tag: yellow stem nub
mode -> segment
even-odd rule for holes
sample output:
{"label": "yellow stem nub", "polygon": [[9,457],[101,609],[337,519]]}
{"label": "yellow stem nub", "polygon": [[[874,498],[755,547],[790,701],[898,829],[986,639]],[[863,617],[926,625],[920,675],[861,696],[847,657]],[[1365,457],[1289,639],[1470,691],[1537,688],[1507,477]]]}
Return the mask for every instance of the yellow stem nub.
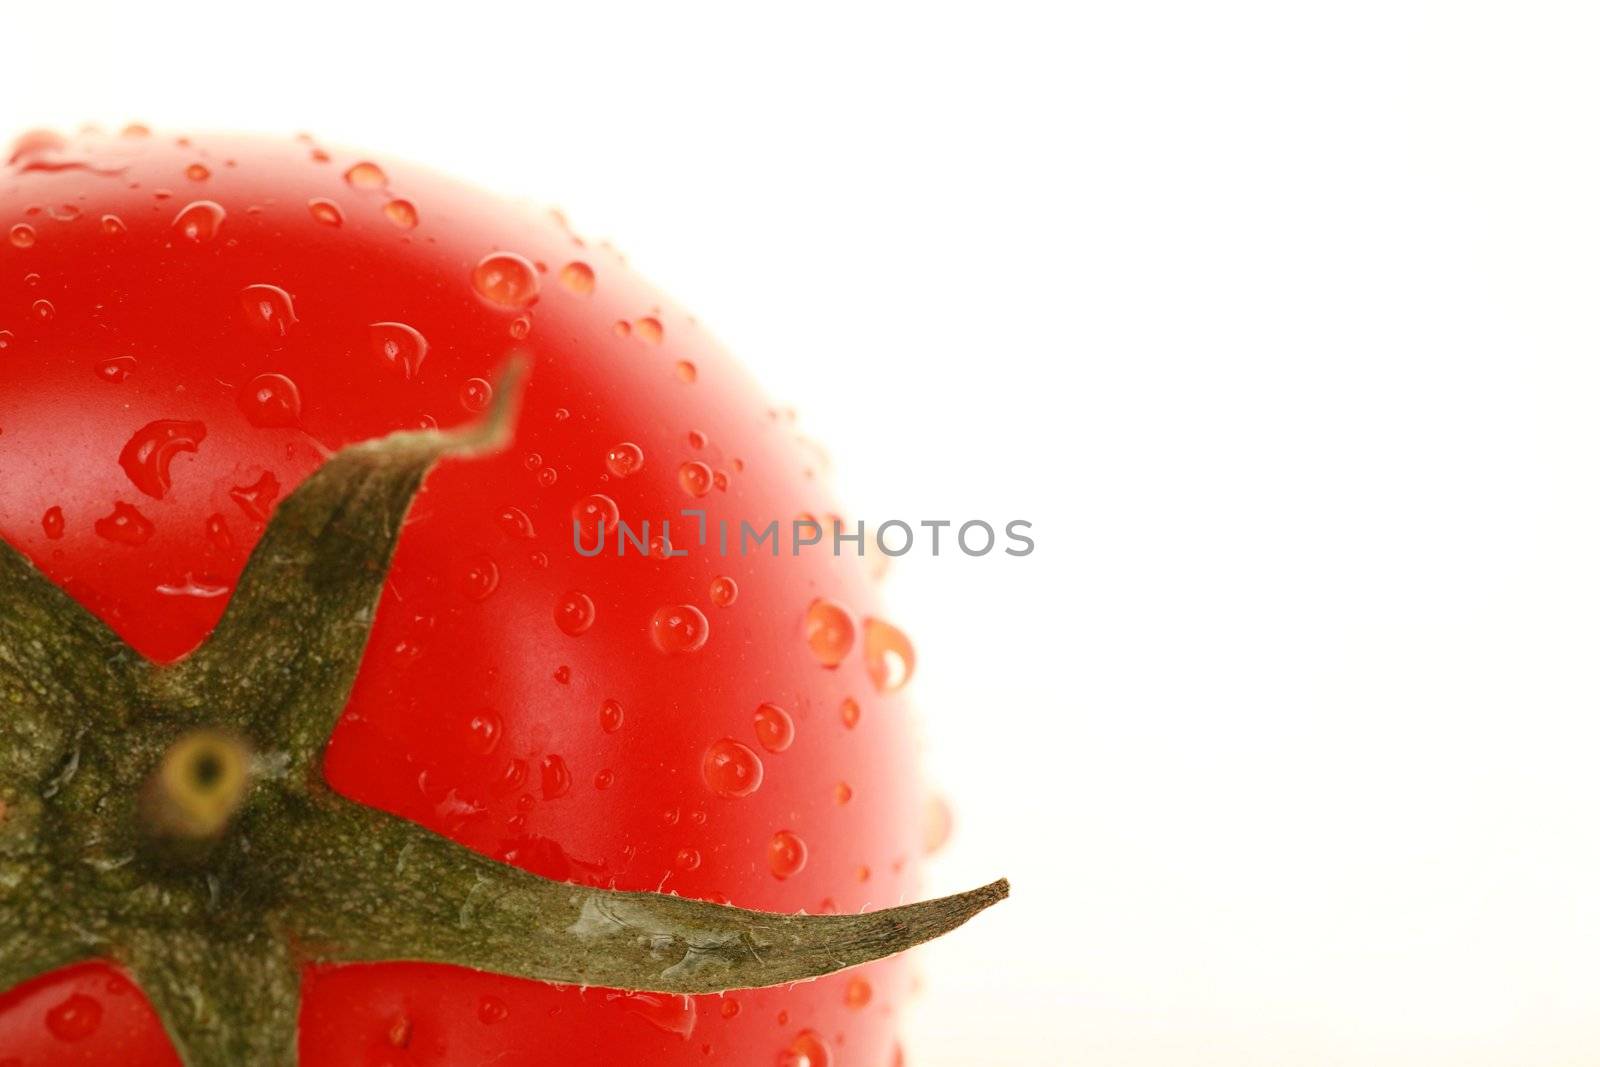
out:
{"label": "yellow stem nub", "polygon": [[214,730],[198,729],[182,736],[170,746],[146,786],[142,800],[144,820],[149,832],[158,837],[205,841],[221,836],[247,794],[250,774],[250,750],[235,737]]}

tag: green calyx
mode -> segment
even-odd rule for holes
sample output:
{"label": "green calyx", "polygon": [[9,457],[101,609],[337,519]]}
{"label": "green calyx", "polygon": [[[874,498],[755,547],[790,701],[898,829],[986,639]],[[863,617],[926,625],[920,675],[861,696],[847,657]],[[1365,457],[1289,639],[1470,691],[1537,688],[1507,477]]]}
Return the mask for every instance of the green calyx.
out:
{"label": "green calyx", "polygon": [[429,469],[441,458],[499,448],[508,433],[521,375],[514,370],[497,389],[498,405],[481,425],[463,432],[403,432],[341,450],[282,503],[255,550],[219,626],[202,648],[170,667],[145,660],[0,540],[0,991],[77,960],[103,958],[124,966],[152,1001],[183,1061],[192,1067],[295,1065],[300,971],[305,963],[402,960],[444,963],[550,982],[689,994],[792,983],[898,953],[955,928],[1009,893],[1004,880],[965,894],[863,915],[793,916],[762,913],[659,894],[603,890],[551,881],[489,859],[424,828],[334,794],[322,778],[322,753],[353,685],[405,514]]}

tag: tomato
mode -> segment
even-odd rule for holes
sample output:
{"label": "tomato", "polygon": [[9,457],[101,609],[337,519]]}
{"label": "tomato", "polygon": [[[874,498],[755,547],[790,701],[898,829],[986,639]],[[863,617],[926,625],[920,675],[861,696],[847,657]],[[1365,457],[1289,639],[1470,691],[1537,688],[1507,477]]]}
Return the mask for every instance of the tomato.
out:
{"label": "tomato", "polygon": [[[407,818],[506,863],[572,883],[674,893],[771,911],[854,912],[915,899],[924,805],[899,669],[885,670],[886,647],[911,660],[854,554],[720,551],[694,543],[686,506],[737,527],[839,512],[794,428],[700,324],[632,274],[614,250],[581,240],[556,213],[520,208],[401,162],[323,148],[309,139],[175,138],[133,128],[120,134],[25,137],[0,182],[0,535],[143,655],[169,663],[198,646],[216,624],[273,508],[338,448],[401,429],[468,424],[489,402],[498,370],[514,352],[531,363],[512,447],[496,455],[447,461],[431,473],[407,520],[351,699],[326,754],[326,779],[344,796]],[[908,995],[908,964],[898,958],[801,985],[693,998],[562,987],[443,966],[389,963],[313,968],[304,977],[299,1040],[303,1064],[708,1064],[887,1067],[896,1062],[895,1018]],[[0,998],[0,1065],[178,1062],[144,997],[115,967],[90,962],[28,983]],[[669,519],[681,556],[576,552],[572,529],[612,510],[623,523]],[[809,313],[825,313],[825,278],[801,299]]]}

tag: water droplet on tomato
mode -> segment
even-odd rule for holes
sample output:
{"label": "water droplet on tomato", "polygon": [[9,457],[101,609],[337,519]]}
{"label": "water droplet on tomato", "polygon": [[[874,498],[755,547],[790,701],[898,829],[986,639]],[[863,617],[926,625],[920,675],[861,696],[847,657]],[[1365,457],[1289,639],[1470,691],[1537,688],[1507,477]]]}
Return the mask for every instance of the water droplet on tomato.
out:
{"label": "water droplet on tomato", "polygon": [[185,168],[185,174],[188,179],[194,181],[206,181],[211,175],[210,169],[200,163],[193,163]]}
{"label": "water droplet on tomato", "polygon": [[225,220],[226,212],[222,206],[214,201],[201,200],[190,203],[181,210],[174,219],[173,228],[184,238],[195,243],[202,243],[211,240],[216,234]]}
{"label": "water droplet on tomato", "polygon": [[[572,515],[577,524],[581,543],[587,547],[598,544],[603,531],[608,537],[615,532],[620,515],[618,507],[612,499],[602,494],[593,494],[578,501],[572,509]],[[546,482],[543,476],[544,471],[554,471],[552,467],[546,467],[541,473],[541,484],[551,484],[555,479]]]}
{"label": "water droplet on tomato", "polygon": [[572,636],[578,636],[587,631],[594,623],[596,611],[592,599],[582,592],[569,591],[557,600],[554,612],[556,624],[565,633]]}
{"label": "water droplet on tomato", "polygon": [[387,185],[388,179],[384,171],[375,163],[363,161],[355,164],[345,172],[344,179],[353,189],[370,190],[380,189]]}
{"label": "water droplet on tomato", "polygon": [[847,984],[845,992],[845,1002],[848,1007],[854,1010],[859,1010],[865,1007],[871,1002],[873,992],[870,983],[860,978],[852,978]]}
{"label": "water droplet on tomato", "polygon": [[553,754],[545,757],[541,762],[541,792],[545,800],[552,800],[565,796],[570,790],[572,779],[569,767],[563,757]]}
{"label": "water droplet on tomato", "polygon": [[313,198],[308,201],[308,209],[311,215],[316,221],[325,225],[337,227],[342,225],[344,218],[342,210],[335,201],[324,198]]}
{"label": "water droplet on tomato", "polygon": [[795,738],[795,725],[793,719],[786,710],[774,704],[764,703],[758,707],[754,717],[756,735],[761,745],[770,752],[779,753],[789,749]]}
{"label": "water droplet on tomato", "polygon": [[608,789],[614,783],[615,777],[614,772],[608,769],[602,769],[596,773],[594,780],[594,787],[598,790],[603,790]]}
{"label": "water droplet on tomato", "polygon": [[266,471],[255,482],[248,485],[232,487],[229,491],[229,496],[248,517],[258,522],[267,522],[280,491],[280,483],[272,472]]}
{"label": "water droplet on tomato", "polygon": [[42,518],[42,526],[47,539],[58,540],[64,535],[65,523],[63,511],[59,506],[52,506],[46,510]]}
{"label": "water droplet on tomato", "polygon": [[809,648],[816,660],[825,667],[836,668],[851,650],[855,639],[855,625],[851,616],[843,607],[831,600],[819,598],[811,603],[806,614],[804,626],[804,637]]}
{"label": "water droplet on tomato", "polygon": [[662,1031],[688,1039],[694,1031],[697,1020],[696,1002],[692,997],[649,993],[607,993],[607,1001],[616,1003],[629,1012],[642,1018]]}
{"label": "water droplet on tomato", "polygon": [[679,483],[685,492],[694,497],[704,496],[711,488],[712,474],[711,470],[705,463],[698,461],[687,461],[679,467]]}
{"label": "water droplet on tomato", "polygon": [[48,1010],[45,1015],[45,1027],[55,1038],[63,1042],[74,1043],[88,1038],[99,1028],[103,1015],[103,1008],[100,1002],[94,998],[82,993],[74,993]]}
{"label": "water droplet on tomato", "polygon": [[498,565],[491,559],[485,556],[477,556],[468,561],[461,573],[460,584],[463,592],[470,600],[481,601],[490,596],[498,586],[500,575]]}
{"label": "water droplet on tomato", "polygon": [[754,793],[761,785],[764,777],[764,768],[760,757],[748,747],[730,738],[723,738],[713,743],[705,752],[702,763],[702,776],[707,786],[717,795],[733,798],[745,797]]}
{"label": "water droplet on tomato", "polygon": [[488,302],[503,307],[521,309],[534,301],[538,297],[539,283],[534,268],[526,259],[513,253],[500,252],[485,256],[474,268],[472,278],[474,289]]}
{"label": "water droplet on tomato", "polygon": [[428,343],[421,333],[409,325],[396,322],[380,322],[369,325],[369,344],[375,355],[399,373],[406,381],[414,378],[428,352]]}
{"label": "water droplet on tomato", "polygon": [[912,644],[904,633],[892,624],[870,617],[863,621],[863,646],[868,674],[879,691],[892,692],[904,686],[911,676],[915,665],[915,654]]}
{"label": "water droplet on tomato", "polygon": [[386,217],[395,225],[403,229],[412,229],[418,225],[419,219],[417,209],[413,203],[404,199],[394,199],[386,203],[383,210]]}
{"label": "water droplet on tomato", "polygon": [[265,428],[278,428],[294,426],[299,422],[301,411],[301,399],[297,385],[286,376],[274,373],[264,373],[251,380],[239,394],[239,404],[249,422],[255,426]]}
{"label": "water droplet on tomato", "polygon": [[624,720],[624,710],[620,703],[614,700],[608,699],[602,703],[599,715],[601,729],[606,733],[614,733],[622,727]]}
{"label": "water droplet on tomato", "polygon": [[713,603],[720,607],[729,607],[736,601],[738,594],[738,585],[733,578],[726,576],[720,576],[713,579],[710,588],[710,596]]}
{"label": "water droplet on tomato", "polygon": [[196,452],[207,434],[204,425],[198,421],[160,420],[148,424],[133,434],[119,454],[119,462],[130,480],[142,493],[158,499],[163,497],[171,485],[170,467],[179,452]]}
{"label": "water droplet on tomato", "polygon": [[496,515],[496,522],[501,530],[514,539],[523,540],[531,540],[536,536],[532,520],[524,510],[515,506],[506,506]]}
{"label": "water droplet on tomato", "polygon": [[697,369],[694,363],[687,361],[680,361],[675,364],[675,372],[680,381],[687,383],[694,383],[697,379]]}
{"label": "water droplet on tomato", "polygon": [[948,843],[953,831],[953,813],[947,801],[942,796],[934,796],[926,801],[923,822],[923,845],[925,853],[931,855],[937,853]]}
{"label": "water droplet on tomato", "polygon": [[576,294],[586,296],[593,292],[595,285],[595,276],[593,270],[585,263],[574,261],[563,267],[558,276],[560,282],[567,290]]}
{"label": "water droplet on tomato", "polygon": [[639,320],[634,324],[633,333],[641,339],[652,344],[658,344],[662,341],[664,333],[663,327],[660,321],[653,317],[646,317]]}
{"label": "water droplet on tomato", "polygon": [[97,363],[95,371],[98,376],[109,383],[119,384],[127,379],[137,367],[137,362],[133,356],[120,356],[108,358]]}
{"label": "water droplet on tomato", "polygon": [[704,614],[691,605],[668,605],[656,610],[650,624],[651,637],[657,648],[669,654],[693,652],[702,648],[708,639],[709,623]]}
{"label": "water droplet on tomato", "polygon": [[861,709],[859,704],[855,699],[847,697],[840,705],[840,717],[843,724],[847,729],[853,729],[858,725],[861,715]]}
{"label": "water droplet on tomato", "polygon": [[618,477],[625,477],[641,469],[644,461],[643,451],[639,446],[631,442],[623,442],[611,447],[606,458],[606,465],[609,472]]}
{"label": "water droplet on tomato", "polygon": [[41,322],[48,322],[55,317],[56,310],[52,302],[46,299],[39,299],[32,304],[31,309],[34,318]]}
{"label": "water droplet on tomato", "polygon": [[531,321],[525,314],[513,320],[509,328],[510,335],[513,339],[522,340],[528,336],[531,330]]}
{"label": "water droplet on tomato", "polygon": [[486,1025],[493,1025],[503,1021],[509,1016],[510,1012],[509,1008],[504,1001],[497,997],[491,996],[484,996],[479,1002],[477,1015],[480,1021]]}
{"label": "water droplet on tomato", "polygon": [[808,858],[808,849],[804,841],[796,834],[786,829],[773,835],[768,844],[767,851],[768,868],[774,876],[781,880],[789,878],[799,873],[806,865]]}
{"label": "water droplet on tomato", "polygon": [[105,539],[117,543],[132,546],[144,545],[154,533],[154,525],[131,505],[117,501],[110,515],[95,521],[94,526],[96,534]]}
{"label": "water droplet on tomato", "polygon": [[15,343],[15,336],[11,331],[5,330],[0,330],[0,352],[9,348]]}
{"label": "water droplet on tomato", "polygon": [[33,226],[26,223],[19,223],[10,228],[9,234],[10,243],[19,249],[32,247],[37,241],[37,233]]}
{"label": "water droplet on tomato", "polygon": [[834,792],[834,800],[837,806],[842,806],[847,805],[853,797],[853,790],[848,783],[840,782],[835,785]]}
{"label": "water droplet on tomato", "polygon": [[224,517],[218,512],[208,517],[206,521],[206,535],[209,542],[217,549],[223,551],[231,549],[233,545],[233,541]]}
{"label": "water droplet on tomato", "polygon": [[470,412],[481,412],[489,406],[493,395],[493,387],[486,379],[474,377],[469,379],[462,385],[459,396],[463,408]]}
{"label": "water droplet on tomato", "polygon": [[283,338],[297,321],[294,310],[292,297],[284,289],[268,284],[255,284],[246,287],[240,291],[240,305],[247,323],[252,330],[262,335],[274,338]]}
{"label": "water droplet on tomato", "polygon": [[701,854],[696,848],[686,847],[679,850],[674,859],[674,867],[678,870],[686,872],[695,870],[701,865],[702,859]]}
{"label": "water droplet on tomato", "polygon": [[127,226],[120,217],[114,214],[103,214],[100,221],[102,230],[107,235],[119,235],[127,232]]}

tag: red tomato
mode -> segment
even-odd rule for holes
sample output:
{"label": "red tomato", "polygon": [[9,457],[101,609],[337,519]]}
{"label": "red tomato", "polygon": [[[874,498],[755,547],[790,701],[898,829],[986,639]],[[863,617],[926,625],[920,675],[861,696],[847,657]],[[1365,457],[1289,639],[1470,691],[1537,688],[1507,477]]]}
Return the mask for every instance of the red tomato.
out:
{"label": "red tomato", "polygon": [[[533,361],[513,447],[493,457],[446,461],[428,480],[406,528],[354,695],[330,746],[325,772],[336,789],[544,876],[793,912],[879,908],[915,899],[923,806],[906,712],[863,636],[879,605],[864,569],[852,555],[727,555],[692,544],[690,520],[673,523],[687,558],[583,557],[572,549],[572,521],[608,512],[653,527],[691,506],[738,525],[837,512],[796,432],[698,323],[632,274],[614,251],[577,238],[556,213],[519,208],[406,164],[323,149],[312,142],[130,132],[24,140],[0,183],[0,533],[146,656],[171,661],[197,645],[215,624],[271,509],[335,448],[402,428],[472,421],[511,352]],[[689,998],[571,989],[435,966],[393,964],[331,968],[307,975],[300,1023],[306,1066],[367,1064],[758,1065],[887,1067],[896,1060],[895,1018],[909,991],[905,962],[890,961],[796,987]],[[170,1064],[177,1061],[138,990],[106,965],[86,965],[30,983],[0,999],[0,1064]],[[823,279],[804,303],[825,314]],[[820,630],[807,609],[827,599]]]}

